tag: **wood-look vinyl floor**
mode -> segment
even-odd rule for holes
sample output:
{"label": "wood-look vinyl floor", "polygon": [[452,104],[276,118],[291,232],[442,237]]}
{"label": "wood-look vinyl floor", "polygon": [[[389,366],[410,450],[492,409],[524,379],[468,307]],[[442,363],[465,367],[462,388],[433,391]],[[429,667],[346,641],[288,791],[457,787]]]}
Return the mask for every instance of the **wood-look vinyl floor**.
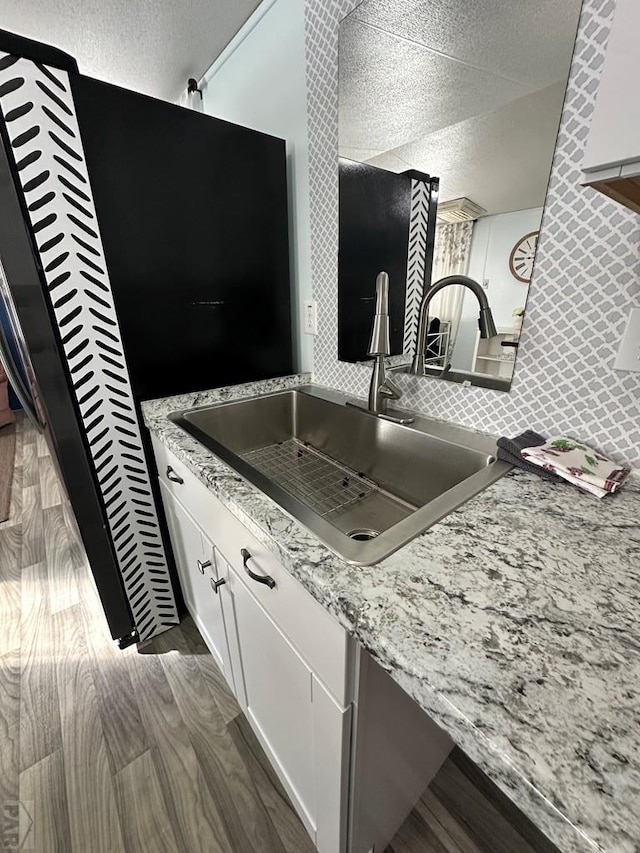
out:
{"label": "wood-look vinyl floor", "polygon": [[[16,826],[23,849],[47,853],[311,853],[314,849],[289,800],[190,618],[140,649],[118,650],[111,640],[84,557],[66,525],[59,484],[45,443],[25,418],[18,419],[12,502],[9,519],[0,525],[0,849],[16,847]],[[531,853],[550,850],[460,753],[453,753],[399,832],[386,853]]]}

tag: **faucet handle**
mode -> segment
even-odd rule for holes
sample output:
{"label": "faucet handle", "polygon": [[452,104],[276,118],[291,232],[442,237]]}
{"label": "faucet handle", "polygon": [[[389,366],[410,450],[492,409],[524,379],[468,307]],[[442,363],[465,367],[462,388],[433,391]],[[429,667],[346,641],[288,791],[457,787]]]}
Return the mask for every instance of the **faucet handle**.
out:
{"label": "faucet handle", "polygon": [[376,303],[374,319],[368,351],[369,356],[389,355],[391,351],[388,309],[389,295],[389,278],[387,272],[381,271],[376,278]]}
{"label": "faucet handle", "polygon": [[379,393],[383,396],[390,399],[397,400],[401,398],[402,394],[401,390],[395,382],[386,375],[384,382],[379,386]]}
{"label": "faucet handle", "polygon": [[388,273],[384,271],[380,271],[376,278],[376,314],[388,315],[389,307],[389,278]]}

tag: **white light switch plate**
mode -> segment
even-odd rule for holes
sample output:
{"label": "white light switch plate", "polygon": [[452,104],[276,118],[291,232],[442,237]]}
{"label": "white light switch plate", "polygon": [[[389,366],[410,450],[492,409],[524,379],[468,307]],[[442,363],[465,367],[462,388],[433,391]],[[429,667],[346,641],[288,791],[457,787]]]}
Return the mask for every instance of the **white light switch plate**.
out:
{"label": "white light switch plate", "polygon": [[640,372],[640,308],[635,308],[631,311],[614,366],[615,370]]}
{"label": "white light switch plate", "polygon": [[305,334],[313,335],[317,335],[317,302],[314,300],[309,300],[304,302],[303,309],[303,329]]}

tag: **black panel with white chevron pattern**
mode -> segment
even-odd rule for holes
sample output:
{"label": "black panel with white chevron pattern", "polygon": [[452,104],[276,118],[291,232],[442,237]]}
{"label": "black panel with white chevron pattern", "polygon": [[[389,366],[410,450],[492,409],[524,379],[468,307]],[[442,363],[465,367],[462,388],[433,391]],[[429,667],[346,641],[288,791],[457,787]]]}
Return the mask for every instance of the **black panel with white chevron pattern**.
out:
{"label": "black panel with white chevron pattern", "polygon": [[419,313],[423,295],[427,242],[427,230],[429,214],[430,189],[428,183],[420,180],[412,179],[411,188],[411,200],[409,230],[404,330],[403,339],[403,354],[413,354],[416,348]]}
{"label": "black panel with white chevron pattern", "polygon": [[74,106],[67,73],[0,52],[0,103],[48,290],[105,507],[121,575],[140,638],[146,639],[178,622],[178,617],[155,507],[116,313]]}

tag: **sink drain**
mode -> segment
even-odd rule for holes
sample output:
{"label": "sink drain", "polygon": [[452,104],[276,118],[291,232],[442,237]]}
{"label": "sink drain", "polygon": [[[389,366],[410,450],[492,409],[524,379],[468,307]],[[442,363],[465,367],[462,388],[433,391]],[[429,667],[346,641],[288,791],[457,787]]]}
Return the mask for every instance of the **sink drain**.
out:
{"label": "sink drain", "polygon": [[379,535],[379,531],[374,530],[370,529],[357,529],[350,531],[347,535],[352,539],[358,541],[368,541],[375,538]]}

